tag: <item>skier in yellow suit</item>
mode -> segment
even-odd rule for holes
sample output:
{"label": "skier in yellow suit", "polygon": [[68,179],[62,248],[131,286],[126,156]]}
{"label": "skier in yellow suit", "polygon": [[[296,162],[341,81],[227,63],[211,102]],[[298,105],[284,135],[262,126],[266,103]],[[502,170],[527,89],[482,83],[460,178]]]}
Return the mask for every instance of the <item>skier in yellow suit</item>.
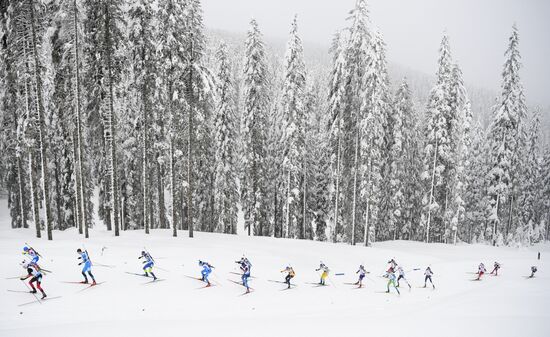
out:
{"label": "skier in yellow suit", "polygon": [[288,290],[291,286],[290,280],[295,276],[295,272],[291,266],[287,266],[284,270],[281,271],[281,273],[285,273],[286,271],[287,275],[285,277],[285,282],[288,286]]}
{"label": "skier in yellow suit", "polygon": [[317,268],[316,271],[322,271],[321,278],[319,284],[324,286],[325,284],[326,286],[326,279],[329,275],[330,270],[329,269],[321,260],[318,270]]}

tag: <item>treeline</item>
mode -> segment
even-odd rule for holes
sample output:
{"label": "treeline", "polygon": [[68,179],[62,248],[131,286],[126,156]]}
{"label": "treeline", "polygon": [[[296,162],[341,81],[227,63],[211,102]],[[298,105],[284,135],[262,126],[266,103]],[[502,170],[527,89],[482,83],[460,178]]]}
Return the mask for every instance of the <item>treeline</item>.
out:
{"label": "treeline", "polygon": [[332,63],[330,70],[307,67],[296,18],[292,21],[284,60],[274,62],[265,45],[258,23],[252,19],[244,45],[236,53],[223,42],[212,46],[205,37],[200,0],[50,0],[8,0],[0,3],[1,25],[0,112],[2,127],[0,146],[1,186],[7,190],[13,228],[34,226],[38,237],[44,229],[51,240],[53,230],[75,227],[87,238],[96,218],[117,236],[121,230],[162,228],[178,230],[235,233],[243,218],[248,233],[254,235],[369,244],[376,241],[398,239],[444,242],[486,242],[494,244],[527,244],[547,238],[550,219],[550,150],[543,151],[539,110],[528,110],[520,79],[519,33],[514,26],[505,57],[501,95],[492,111],[492,124],[485,130],[473,115],[459,65],[453,61],[448,36],[442,38],[435,82],[426,107],[416,107],[406,79],[392,92],[382,36],[370,21],[365,0],[359,0],[349,15],[348,26],[336,33],[331,49]]}

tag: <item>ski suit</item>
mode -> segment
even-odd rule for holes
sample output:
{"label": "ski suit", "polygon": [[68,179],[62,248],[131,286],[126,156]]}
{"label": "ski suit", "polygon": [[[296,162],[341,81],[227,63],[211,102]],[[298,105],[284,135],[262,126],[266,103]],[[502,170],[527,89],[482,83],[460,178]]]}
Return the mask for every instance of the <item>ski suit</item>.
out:
{"label": "ski suit", "polygon": [[144,262],[143,269],[146,274],[148,273],[152,273],[152,270],[154,265],[154,261],[150,254],[146,252],[143,252],[141,256],[139,257],[140,259],[142,258],[144,259],[143,264]]}
{"label": "ski suit", "polygon": [[494,263],[494,268],[492,272],[490,273],[493,274],[494,272],[495,276],[498,276],[498,271],[500,268],[500,264],[497,262]]}
{"label": "ski suit", "polygon": [[425,272],[424,274],[425,276],[425,282],[424,287],[426,287],[426,284],[428,280],[429,280],[433,287],[434,289],[435,287],[434,283],[433,285],[432,277],[433,273],[430,267],[428,267]]}
{"label": "ski suit", "polygon": [[92,264],[90,259],[89,258],[87,251],[81,251],[79,252],[80,256],[81,257],[77,258],[82,260],[83,261],[78,264],[80,265],[84,264],[82,271],[82,275],[83,275],[85,279],[84,283],[88,283],[88,279],[86,273],[91,277],[94,284],[96,283],[95,279],[91,271]]}
{"label": "ski suit", "polygon": [[295,275],[295,273],[292,267],[288,267],[281,271],[281,273],[286,272],[287,274],[285,277],[285,282],[288,286],[289,289],[290,287],[290,281]]}
{"label": "ski suit", "polygon": [[[43,276],[40,270],[40,267],[35,263],[31,262],[27,263],[24,267],[27,271],[28,275],[24,277],[21,278],[21,280],[24,280],[30,277],[31,277],[30,281],[28,283],[32,289],[31,293],[37,293],[36,288],[38,288],[43,295],[43,298],[47,297],[44,291],[41,286],[41,281]],[[36,287],[35,289],[34,282],[36,282]]]}
{"label": "ski suit", "polygon": [[241,278],[244,286],[247,288],[247,293],[249,290],[248,279],[251,275],[250,274],[250,265],[247,263],[245,263],[241,269],[243,269],[243,274]]}
{"label": "ski suit", "polygon": [[31,260],[32,263],[37,263],[39,259],[39,256],[33,248],[26,246],[23,249],[23,250],[22,254],[28,256]]}
{"label": "ski suit", "polygon": [[202,272],[201,270],[202,280],[210,284],[210,282],[208,279],[209,274],[213,271],[212,270],[213,266],[206,262],[202,262],[202,261],[198,263],[203,267]]}
{"label": "ski suit", "polygon": [[359,278],[356,284],[362,285],[362,281],[364,278],[366,274],[366,271],[364,267],[362,266],[360,266],[358,272],[357,270],[356,274],[359,274]]}
{"label": "ski suit", "polygon": [[324,285],[326,284],[326,279],[328,276],[330,271],[328,267],[325,264],[321,263],[320,266],[316,271],[322,271],[322,272],[319,284]]}
{"label": "ski suit", "polygon": [[397,282],[397,287],[399,287],[399,283],[402,278],[405,282],[406,282],[410,289],[411,287],[409,283],[405,277],[405,272],[401,266],[399,266],[398,269],[399,277],[398,275]]}
{"label": "ski suit", "polygon": [[478,278],[476,279],[480,280],[482,275],[484,275],[484,274],[486,271],[485,267],[483,263],[480,263],[479,267],[478,268]]}
{"label": "ski suit", "polygon": [[386,275],[387,279],[388,277],[387,290],[388,294],[390,291],[390,285],[394,285],[393,286],[398,293],[398,294],[400,293],[399,290],[396,285],[396,277],[394,273],[392,272],[387,272]]}

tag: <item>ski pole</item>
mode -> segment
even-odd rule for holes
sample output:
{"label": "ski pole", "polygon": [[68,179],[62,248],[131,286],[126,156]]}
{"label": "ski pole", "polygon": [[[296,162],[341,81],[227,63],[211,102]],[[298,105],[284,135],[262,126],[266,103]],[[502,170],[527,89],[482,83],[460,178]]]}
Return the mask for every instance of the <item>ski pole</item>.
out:
{"label": "ski pole", "polygon": [[335,283],[329,275],[327,275],[327,277],[331,283],[336,289],[337,287]]}
{"label": "ski pole", "polygon": [[29,248],[33,250],[39,257],[43,257],[40,253],[35,250],[31,245],[26,242],[25,241],[25,245],[29,246]]}

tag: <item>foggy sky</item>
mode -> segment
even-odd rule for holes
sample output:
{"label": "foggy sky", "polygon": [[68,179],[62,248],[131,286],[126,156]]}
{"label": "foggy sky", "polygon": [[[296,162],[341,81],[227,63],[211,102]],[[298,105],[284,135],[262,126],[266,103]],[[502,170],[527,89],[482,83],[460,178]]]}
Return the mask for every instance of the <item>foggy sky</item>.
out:
{"label": "foggy sky", "polygon": [[[523,66],[521,74],[529,106],[539,104],[550,107],[549,89],[550,85],[550,1],[539,0],[371,0],[367,2],[371,20],[380,30],[387,45],[387,56],[390,61],[433,75],[437,66],[438,50],[442,35],[446,31],[450,37],[452,55],[462,68],[465,81],[471,84],[496,91],[500,91],[501,75],[504,56],[513,22],[517,24],[520,36],[520,50]],[[203,0],[204,20],[206,27],[241,33],[245,32],[252,17],[256,18],[264,36],[287,38],[293,14],[298,14],[299,32],[303,40],[328,47],[336,30],[346,26],[345,19],[356,0]]]}

